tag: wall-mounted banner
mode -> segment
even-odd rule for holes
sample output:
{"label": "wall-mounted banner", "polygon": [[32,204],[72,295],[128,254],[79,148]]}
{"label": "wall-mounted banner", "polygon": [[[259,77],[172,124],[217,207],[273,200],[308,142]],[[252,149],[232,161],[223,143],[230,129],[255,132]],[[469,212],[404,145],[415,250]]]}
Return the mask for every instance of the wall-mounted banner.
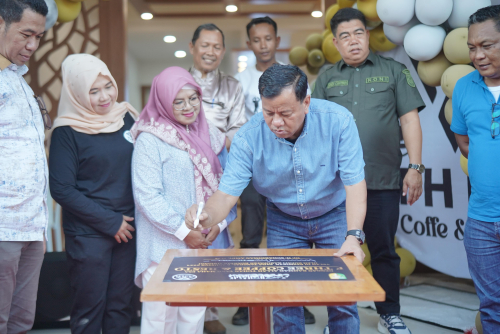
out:
{"label": "wall-mounted banner", "polygon": [[[412,206],[406,205],[406,199],[402,198],[400,209],[400,217],[397,235],[398,240],[401,246],[411,251],[418,261],[436,270],[455,277],[470,278],[463,241],[465,222],[467,218],[467,211],[469,191],[467,178],[460,166],[460,151],[444,115],[444,107],[448,99],[443,92],[440,87],[431,87],[424,85],[418,76],[416,69],[418,62],[412,61],[401,46],[381,55],[392,58],[406,65],[426,105],[425,109],[420,112],[420,118],[423,135],[422,162],[427,168],[423,176],[423,193],[420,199]],[[402,146],[403,158],[401,168],[403,176],[410,162],[403,145]]]}

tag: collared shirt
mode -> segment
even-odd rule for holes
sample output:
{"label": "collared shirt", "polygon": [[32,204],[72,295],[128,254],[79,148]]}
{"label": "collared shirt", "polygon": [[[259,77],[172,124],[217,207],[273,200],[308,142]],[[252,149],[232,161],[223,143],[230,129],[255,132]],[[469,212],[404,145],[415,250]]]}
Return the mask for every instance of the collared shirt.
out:
{"label": "collared shirt", "polygon": [[289,215],[306,219],[318,217],[343,203],[346,197],[344,186],[357,184],[364,179],[364,165],[361,145],[356,127],[352,115],[344,108],[334,103],[316,99],[312,99],[302,132],[294,144],[284,139],[276,137],[265,122],[262,113],[255,115],[236,135],[232,144],[227,163],[219,188],[223,193],[239,197],[251,179],[256,190],[274,204],[283,212]]}
{"label": "collared shirt", "polygon": [[[460,135],[467,135],[469,139],[468,170],[471,186],[471,194],[468,209],[468,216],[474,219],[487,222],[500,222],[500,176],[499,172],[500,160],[500,135],[492,139],[490,128],[492,121],[492,104],[500,102],[496,100],[486,85],[482,77],[477,70],[458,80],[453,92],[452,102],[453,114],[451,126],[451,130]],[[500,117],[494,120],[500,123]]]}
{"label": "collared shirt", "polygon": [[235,134],[246,121],[244,98],[241,84],[234,78],[218,70],[207,73],[206,78],[202,78],[202,73],[192,66],[189,70],[196,82],[201,86],[203,94],[203,109],[208,120],[213,124],[232,141]]}
{"label": "collared shirt", "polygon": [[28,72],[27,66],[17,66],[0,56],[0,201],[0,241],[43,241],[43,237],[48,221],[47,199],[48,181],[48,172],[44,144],[44,127],[41,113],[33,92],[22,76]]}
{"label": "collared shirt", "polygon": [[408,69],[404,65],[389,58],[382,57],[371,52],[363,64],[355,68],[348,65],[342,60],[328,69],[318,77],[312,97],[326,99],[337,103],[347,108],[353,115],[358,128],[364,154],[367,189],[400,189],[400,169],[402,157],[400,146],[400,130],[398,118],[415,109],[425,106]]}

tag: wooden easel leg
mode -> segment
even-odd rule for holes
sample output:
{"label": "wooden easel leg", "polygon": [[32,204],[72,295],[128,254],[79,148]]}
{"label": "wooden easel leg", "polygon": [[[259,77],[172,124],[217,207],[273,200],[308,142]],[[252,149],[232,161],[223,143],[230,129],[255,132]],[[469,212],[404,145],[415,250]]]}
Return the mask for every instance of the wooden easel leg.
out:
{"label": "wooden easel leg", "polygon": [[270,307],[249,307],[249,316],[250,334],[271,334],[271,318]]}

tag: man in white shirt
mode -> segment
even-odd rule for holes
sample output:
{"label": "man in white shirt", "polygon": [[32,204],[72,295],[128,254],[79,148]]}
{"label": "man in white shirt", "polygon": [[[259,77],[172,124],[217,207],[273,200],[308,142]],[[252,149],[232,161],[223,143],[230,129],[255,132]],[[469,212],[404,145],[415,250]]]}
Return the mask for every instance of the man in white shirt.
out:
{"label": "man in white shirt", "polygon": [[[31,329],[34,320],[39,276],[45,249],[44,238],[48,221],[48,213],[46,200],[48,188],[48,172],[44,144],[44,123],[38,101],[23,77],[29,70],[25,64],[37,49],[45,30],[46,17],[48,10],[45,0],[0,0],[0,195],[0,333],[25,333]],[[50,123],[47,114],[46,118],[48,127]]]}
{"label": "man in white shirt", "polygon": [[[277,35],[277,24],[269,16],[252,19],[247,25],[247,35],[249,40],[246,42],[249,49],[253,51],[256,58],[256,65],[248,67],[242,72],[236,74],[235,77],[241,83],[245,100],[245,114],[248,121],[255,114],[262,112],[262,104],[258,89],[259,79],[265,70],[274,64],[279,63],[276,59],[276,52],[279,47],[281,38]],[[258,248],[262,240],[262,236],[264,227],[265,197],[258,193],[250,180],[250,183],[241,195],[242,223],[242,232],[243,238],[240,244],[240,248]],[[241,306],[231,320],[234,325],[244,325],[248,324],[248,308]],[[311,324],[315,323],[314,315],[304,308],[305,312],[305,324]]]}

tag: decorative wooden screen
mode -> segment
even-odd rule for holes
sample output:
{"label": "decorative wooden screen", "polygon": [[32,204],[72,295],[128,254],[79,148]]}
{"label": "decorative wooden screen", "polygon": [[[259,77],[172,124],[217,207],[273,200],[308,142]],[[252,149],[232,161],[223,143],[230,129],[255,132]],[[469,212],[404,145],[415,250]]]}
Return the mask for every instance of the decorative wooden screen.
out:
{"label": "decorative wooden screen", "polygon": [[99,44],[100,40],[99,21],[99,4],[98,0],[87,0],[82,3],[81,12],[77,19],[71,22],[61,24],[57,23],[52,29],[50,29],[42,39],[39,47],[29,62],[28,66],[30,70],[25,78],[36,94],[42,96],[50,113],[52,119],[56,118],[58,105],[62,84],[61,64],[68,55],[78,53],[87,53],[100,57],[100,51]]}

